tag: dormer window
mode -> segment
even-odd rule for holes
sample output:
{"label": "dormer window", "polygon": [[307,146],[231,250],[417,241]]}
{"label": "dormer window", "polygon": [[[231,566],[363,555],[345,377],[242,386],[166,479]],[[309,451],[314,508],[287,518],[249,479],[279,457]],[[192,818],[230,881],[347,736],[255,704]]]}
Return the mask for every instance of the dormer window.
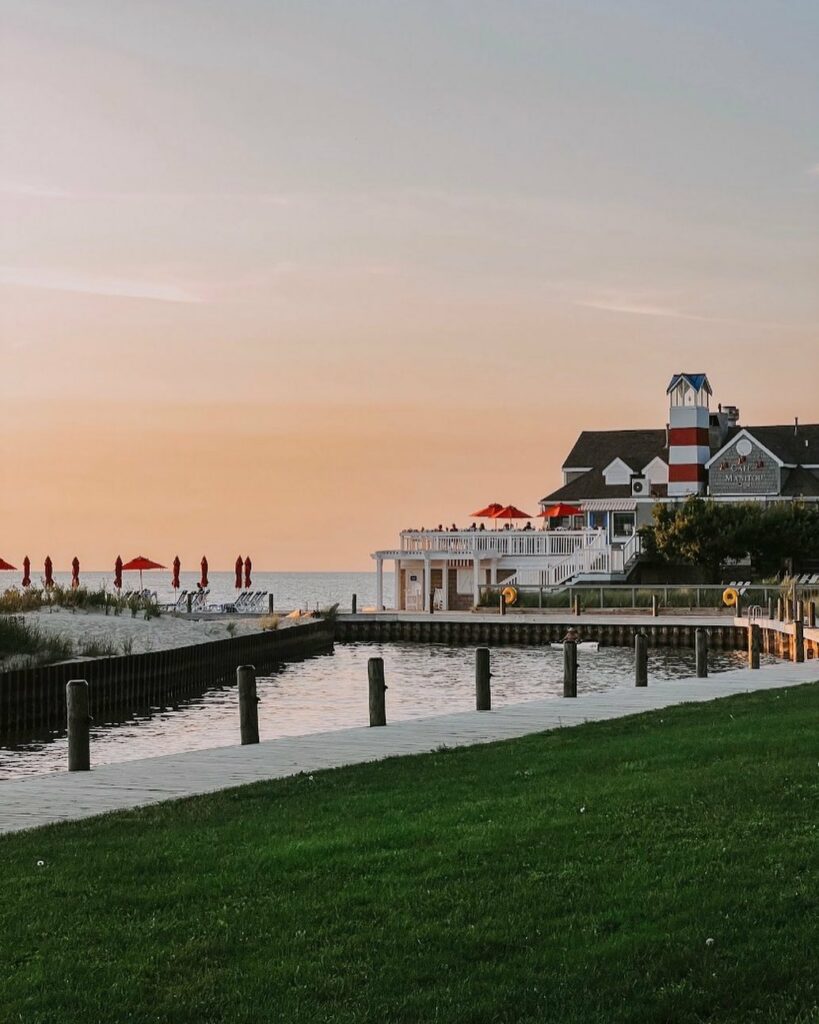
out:
{"label": "dormer window", "polygon": [[634,472],[624,461],[618,457],[611,462],[603,471],[604,480],[607,486],[622,485],[630,485],[632,476]]}

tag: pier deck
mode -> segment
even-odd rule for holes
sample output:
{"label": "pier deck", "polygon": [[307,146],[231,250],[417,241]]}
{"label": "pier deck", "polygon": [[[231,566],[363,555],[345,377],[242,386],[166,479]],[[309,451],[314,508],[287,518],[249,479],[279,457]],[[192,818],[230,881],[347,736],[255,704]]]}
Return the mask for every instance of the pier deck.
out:
{"label": "pier deck", "polygon": [[[470,711],[396,723],[383,728],[358,728],[264,741],[258,745],[217,748],[100,766],[89,772],[52,774],[0,783],[0,834],[215,791],[244,784],[401,755],[425,753],[441,748],[485,743],[588,722],[616,718],[693,701],[710,701],[735,694],[812,682],[819,677],[819,662],[798,663],[783,662],[755,671],[744,669],[700,679],[653,681],[644,689],[624,685],[603,693],[582,693],[575,699],[550,698],[497,708],[491,712]],[[362,719],[366,714],[366,688],[362,686]]]}

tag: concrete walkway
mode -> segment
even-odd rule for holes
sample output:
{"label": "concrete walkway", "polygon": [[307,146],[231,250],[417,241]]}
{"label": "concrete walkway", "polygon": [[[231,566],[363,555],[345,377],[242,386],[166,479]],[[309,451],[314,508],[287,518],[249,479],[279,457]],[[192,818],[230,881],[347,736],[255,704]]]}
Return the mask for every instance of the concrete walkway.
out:
{"label": "concrete walkway", "polygon": [[686,702],[711,700],[734,694],[810,682],[819,679],[819,663],[815,660],[800,664],[782,662],[753,672],[747,669],[717,674],[704,680],[692,679],[652,682],[644,689],[622,686],[603,693],[581,695],[576,699],[548,698],[500,708],[489,713],[471,711],[397,723],[383,728],[359,728],[270,740],[253,746],[217,748],[100,766],[87,773],[59,773],[0,783],[0,834],[200,794],[249,783],[394,756],[430,752],[442,746],[453,747],[507,739],[596,720],[612,719]]}

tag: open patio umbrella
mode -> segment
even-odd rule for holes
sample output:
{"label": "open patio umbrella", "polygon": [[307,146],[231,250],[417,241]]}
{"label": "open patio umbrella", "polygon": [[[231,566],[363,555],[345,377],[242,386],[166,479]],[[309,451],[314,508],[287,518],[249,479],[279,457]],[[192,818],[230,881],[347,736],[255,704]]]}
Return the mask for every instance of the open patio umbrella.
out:
{"label": "open patio umbrella", "polygon": [[0,558],[0,571],[15,571],[16,567],[5,561],[4,559]]}
{"label": "open patio umbrella", "polygon": [[252,565],[250,557],[247,555],[244,565],[244,585],[248,590],[251,586],[251,573]]}
{"label": "open patio umbrella", "polygon": [[115,563],[115,568],[114,587],[118,590],[122,590],[122,580],[123,564],[121,556],[117,556]]}
{"label": "open patio umbrella", "polygon": [[494,502],[476,512],[471,514],[470,518],[492,518],[504,508],[500,503]]}
{"label": "open patio umbrella", "polygon": [[172,588],[176,591],[180,586],[180,576],[181,562],[178,555],[174,559],[172,565],[173,574],[172,577]]}
{"label": "open patio umbrella", "polygon": [[71,589],[78,589],[80,585],[79,575],[80,569],[80,563],[78,558],[76,555],[72,561],[72,574]]}
{"label": "open patio umbrella", "polygon": [[167,568],[163,565],[153,561],[143,556],[137,556],[137,557],[122,565],[120,571],[120,576],[122,571],[139,571],[140,579],[140,591],[143,591],[143,571]]}
{"label": "open patio umbrella", "polygon": [[44,563],[44,580],[46,589],[54,586],[53,573],[53,565],[50,556],[46,556]]}
{"label": "open patio umbrella", "polygon": [[537,516],[541,518],[557,518],[574,516],[583,514],[583,510],[576,506],[568,504],[558,503],[542,510]]}
{"label": "open patio umbrella", "polygon": [[518,519],[531,519],[531,516],[513,505],[509,505],[502,508],[491,517],[494,519],[505,519],[509,520]]}
{"label": "open patio umbrella", "polygon": [[30,569],[30,560],[28,556],[25,556],[23,562],[23,573],[24,573],[21,585],[25,588],[31,586]]}
{"label": "open patio umbrella", "polygon": [[242,557],[238,556],[235,563],[235,589],[242,589],[242,570],[243,564]]}
{"label": "open patio umbrella", "polygon": [[203,555],[201,562],[201,580],[199,585],[202,590],[208,587],[208,563],[207,558]]}

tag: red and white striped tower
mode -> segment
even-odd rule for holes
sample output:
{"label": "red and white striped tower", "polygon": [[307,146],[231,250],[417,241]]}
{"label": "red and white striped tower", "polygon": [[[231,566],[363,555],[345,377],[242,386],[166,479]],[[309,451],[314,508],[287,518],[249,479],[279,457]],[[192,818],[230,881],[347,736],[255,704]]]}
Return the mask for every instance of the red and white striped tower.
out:
{"label": "red and white striped tower", "polygon": [[706,464],[710,457],[709,430],[709,405],[712,389],[705,374],[680,373],[674,375],[667,389],[670,403],[669,424],[668,493],[669,497],[705,494],[707,482]]}

